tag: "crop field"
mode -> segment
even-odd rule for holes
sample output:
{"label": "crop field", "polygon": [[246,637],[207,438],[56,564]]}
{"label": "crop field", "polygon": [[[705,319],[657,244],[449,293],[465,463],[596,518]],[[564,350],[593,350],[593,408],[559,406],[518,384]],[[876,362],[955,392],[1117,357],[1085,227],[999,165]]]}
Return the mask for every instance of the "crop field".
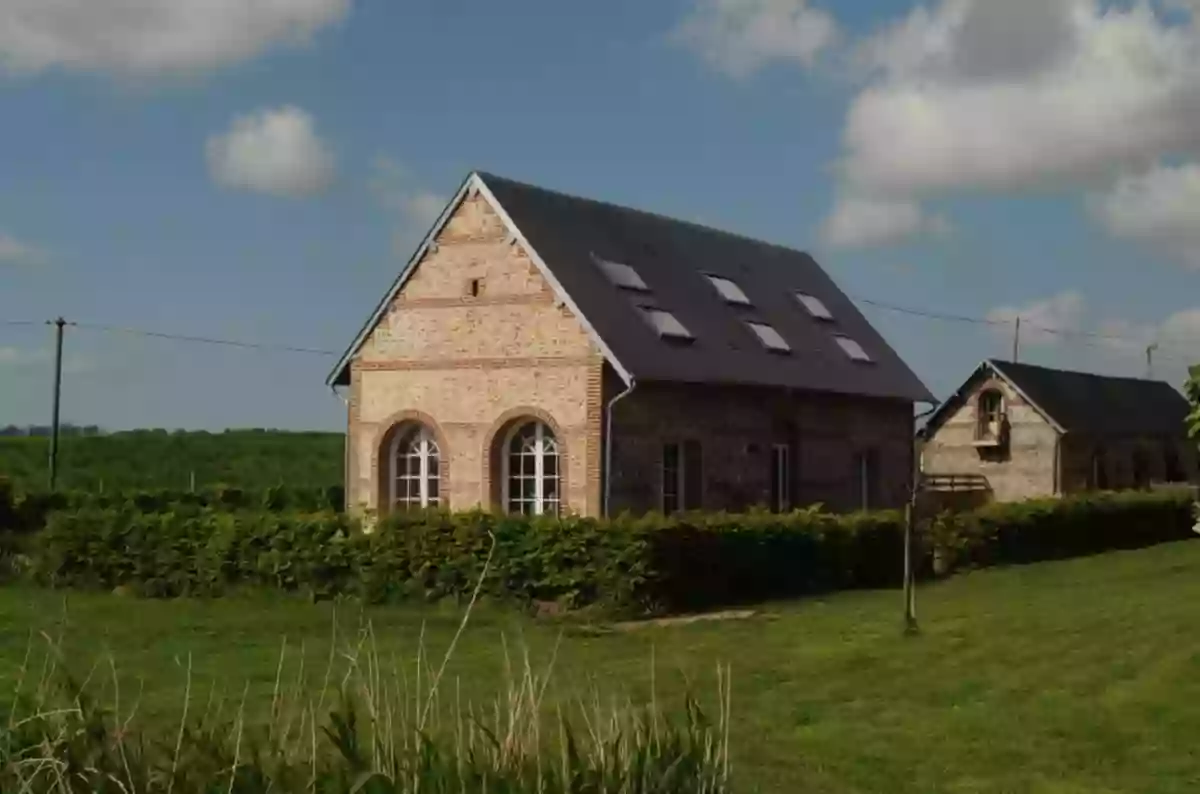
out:
{"label": "crop field", "polygon": [[[326,487],[342,483],[343,435],[337,433],[236,430],[214,433],[140,430],[97,436],[63,435],[59,442],[59,486],[66,489],[99,490],[146,489],[171,489],[202,488],[222,485],[248,489],[258,489],[284,484],[297,487]],[[7,476],[18,489],[37,490],[46,487],[49,440],[44,437],[0,437],[0,476]]]}

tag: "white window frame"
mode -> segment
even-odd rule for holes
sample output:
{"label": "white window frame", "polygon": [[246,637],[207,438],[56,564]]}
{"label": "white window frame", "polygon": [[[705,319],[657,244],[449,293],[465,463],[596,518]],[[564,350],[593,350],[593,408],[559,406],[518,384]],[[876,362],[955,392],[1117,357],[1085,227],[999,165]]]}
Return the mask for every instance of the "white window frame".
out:
{"label": "white window frame", "polygon": [[[519,434],[532,424],[535,429],[534,455],[535,465],[534,477],[535,491],[531,514],[537,516],[547,514],[547,506],[551,507],[550,514],[560,515],[563,497],[562,488],[562,470],[563,460],[559,442],[554,432],[545,422],[536,419],[516,423],[506,434],[501,451],[502,503],[505,512],[511,514],[524,514],[520,511],[512,511],[511,477],[512,445]],[[545,471],[545,463],[548,456],[555,456],[556,462],[554,478],[557,482],[556,497],[552,500],[546,499],[546,485],[548,478]]]}
{"label": "white window frame", "polygon": [[731,304],[746,306],[752,306],[751,301],[740,286],[730,278],[706,273],[706,277],[722,298],[727,302]]}
{"label": "white window frame", "polygon": [[833,315],[826,305],[820,298],[804,292],[796,291],[794,294],[796,298],[812,317],[825,321],[834,321]]}
{"label": "white window frame", "polygon": [[[435,436],[429,428],[422,424],[409,424],[401,427],[390,443],[388,459],[390,468],[388,510],[396,509],[399,496],[398,482],[401,478],[399,463],[401,444],[415,442],[417,449],[416,456],[418,460],[418,503],[414,505],[406,501],[404,507],[410,509],[414,507],[421,508],[435,507],[441,504],[441,470],[441,451]],[[438,480],[438,496],[430,497],[430,485],[433,480]],[[430,459],[437,460],[437,474],[430,476]],[[410,456],[406,450],[405,457]]]}
{"label": "white window frame", "polygon": [[771,464],[770,473],[773,479],[773,487],[779,499],[770,507],[776,512],[787,512],[792,508],[791,446],[786,443],[774,443],[771,449]]}

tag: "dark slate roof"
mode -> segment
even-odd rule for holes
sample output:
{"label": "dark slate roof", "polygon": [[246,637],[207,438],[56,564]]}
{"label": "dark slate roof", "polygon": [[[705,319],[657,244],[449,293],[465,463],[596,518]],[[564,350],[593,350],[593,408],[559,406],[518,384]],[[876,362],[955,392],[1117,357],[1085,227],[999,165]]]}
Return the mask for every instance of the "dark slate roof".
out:
{"label": "dark slate roof", "polygon": [[1185,420],[1191,408],[1182,394],[1166,382],[1135,378],[1107,376],[990,359],[990,365],[1065,431],[1104,435],[1139,435],[1178,436],[1186,434]]}
{"label": "dark slate roof", "polygon": [[[651,213],[560,193],[480,172],[482,180],[622,367],[637,380],[759,385],[934,402],[928,390],[809,254]],[[671,312],[695,337],[688,345],[663,339],[643,320],[638,306],[654,306]],[[650,288],[646,294],[615,287],[596,263],[595,256],[632,266]],[[774,326],[793,350],[786,356],[766,350],[744,321],[762,321]],[[705,273],[732,279],[751,300],[752,308],[727,304],[705,277]],[[795,290],[819,297],[836,319],[831,323],[812,318],[794,297]],[[852,361],[835,342],[834,333],[846,334],[862,346],[875,363]]]}

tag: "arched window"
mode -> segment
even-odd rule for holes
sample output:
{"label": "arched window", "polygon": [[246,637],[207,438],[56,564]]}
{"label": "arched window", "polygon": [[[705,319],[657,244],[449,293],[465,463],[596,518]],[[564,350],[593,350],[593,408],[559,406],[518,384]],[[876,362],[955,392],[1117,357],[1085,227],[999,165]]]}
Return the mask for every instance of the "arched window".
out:
{"label": "arched window", "polygon": [[517,424],[509,434],[504,446],[503,497],[507,512],[528,515],[559,514],[561,500],[559,447],[552,430],[544,423],[536,420]]}
{"label": "arched window", "polygon": [[993,440],[1000,439],[1004,410],[1003,395],[999,390],[992,388],[979,393],[978,402],[976,438],[980,440]]}
{"label": "arched window", "polygon": [[439,506],[440,502],[440,450],[432,432],[422,425],[414,424],[403,427],[395,436],[389,454],[391,465],[389,504],[399,511]]}

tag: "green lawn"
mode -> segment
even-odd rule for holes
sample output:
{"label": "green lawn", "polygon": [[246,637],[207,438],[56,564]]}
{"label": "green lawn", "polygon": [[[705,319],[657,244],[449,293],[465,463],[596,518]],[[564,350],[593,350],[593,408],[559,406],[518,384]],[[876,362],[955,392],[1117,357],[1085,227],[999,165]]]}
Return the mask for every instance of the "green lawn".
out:
{"label": "green lawn", "polygon": [[[652,654],[657,660],[657,691],[667,702],[679,697],[685,677],[708,705],[716,701],[716,665],[727,662],[733,669],[732,748],[737,780],[777,792],[1192,792],[1200,789],[1200,543],[1184,543],[1136,552],[971,574],[919,591],[920,637],[901,637],[898,592],[859,593],[773,606],[750,620],[591,634],[565,627],[555,663],[555,686],[564,694],[583,692],[592,678],[605,692],[643,697],[649,690]],[[451,640],[460,617],[448,608],[337,609],[339,639],[333,640],[333,607],[265,597],[245,597],[214,602],[144,602],[121,597],[0,589],[0,674],[5,692],[25,655],[30,632],[63,633],[65,657],[79,670],[111,650],[123,675],[121,702],[130,704],[142,679],[140,719],[168,721],[178,716],[189,653],[193,664],[193,697],[202,701],[215,686],[261,718],[270,700],[284,637],[293,649],[286,669],[295,676],[303,643],[306,677],[318,687],[331,647],[346,649],[365,618],[372,623],[382,657],[397,656],[411,669],[423,622],[428,652],[437,658]],[[474,614],[449,670],[476,699],[495,692],[503,678],[504,638],[512,651],[528,646],[534,664],[548,662],[560,629],[485,607]]]}

